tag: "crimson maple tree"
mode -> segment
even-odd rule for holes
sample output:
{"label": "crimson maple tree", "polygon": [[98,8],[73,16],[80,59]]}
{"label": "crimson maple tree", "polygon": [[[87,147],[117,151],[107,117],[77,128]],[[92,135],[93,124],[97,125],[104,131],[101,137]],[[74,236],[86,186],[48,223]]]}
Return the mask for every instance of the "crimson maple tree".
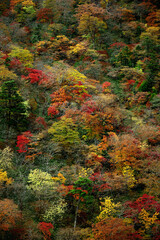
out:
{"label": "crimson maple tree", "polygon": [[24,132],[23,134],[17,136],[17,143],[16,147],[20,148],[17,150],[20,154],[21,153],[27,152],[27,145],[31,140],[29,139],[33,136],[32,135],[30,131],[26,131],[28,132]]}
{"label": "crimson maple tree", "polygon": [[52,224],[53,223],[42,222],[41,221],[38,225],[39,230],[43,233],[44,237],[44,240],[50,240],[51,238],[51,234],[50,230],[55,228],[54,227]]}

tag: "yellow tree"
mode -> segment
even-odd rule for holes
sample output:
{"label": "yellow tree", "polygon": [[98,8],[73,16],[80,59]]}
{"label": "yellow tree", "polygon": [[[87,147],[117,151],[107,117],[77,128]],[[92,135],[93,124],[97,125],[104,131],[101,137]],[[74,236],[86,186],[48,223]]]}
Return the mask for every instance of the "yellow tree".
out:
{"label": "yellow tree", "polygon": [[11,80],[15,80],[17,77],[17,75],[11,71],[7,69],[8,68],[4,66],[6,65],[0,65],[0,81],[1,85],[4,81]]}
{"label": "yellow tree", "polygon": [[7,147],[2,150],[0,150],[0,167],[4,169],[7,169],[12,168],[12,162],[13,154],[12,150],[9,146]]}
{"label": "yellow tree", "polygon": [[3,171],[3,169],[0,169],[0,189],[2,189],[5,185],[9,185],[10,184],[13,182],[12,178],[8,178],[7,173],[6,171]]}
{"label": "yellow tree", "polygon": [[45,198],[49,198],[55,196],[55,191],[56,193],[57,187],[60,185],[55,181],[53,180],[51,175],[49,173],[42,171],[39,169],[33,169],[35,170],[31,170],[28,176],[28,184],[27,188],[33,192],[38,198],[42,197]]}
{"label": "yellow tree", "polygon": [[12,58],[18,58],[25,67],[32,67],[33,65],[33,55],[29,50],[21,48],[21,47],[16,46],[12,46],[11,53],[10,51],[9,56],[12,60]]}
{"label": "yellow tree", "polygon": [[79,5],[76,16],[78,20],[79,23],[78,28],[80,34],[85,35],[89,38],[89,40],[93,41],[93,43],[98,44],[98,40],[100,35],[105,31],[106,31],[107,27],[106,21],[107,17],[105,9],[101,8],[103,7],[98,7],[93,3],[91,4],[87,4]]}
{"label": "yellow tree", "polygon": [[117,208],[121,207],[120,206],[120,203],[117,203],[115,204],[110,197],[105,197],[103,202],[102,200],[101,202],[100,211],[101,211],[98,217],[97,218],[98,221],[101,221],[112,216],[117,212]]}

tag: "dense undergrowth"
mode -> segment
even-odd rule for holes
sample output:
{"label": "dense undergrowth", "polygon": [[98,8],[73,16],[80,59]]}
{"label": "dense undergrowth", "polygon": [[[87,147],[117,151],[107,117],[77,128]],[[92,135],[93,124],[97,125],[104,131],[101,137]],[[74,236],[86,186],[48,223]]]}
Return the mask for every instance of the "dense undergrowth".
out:
{"label": "dense undergrowth", "polygon": [[160,183],[160,150],[159,145],[160,137],[159,116],[160,96],[159,92],[160,86],[159,56],[160,44],[160,12],[158,0],[140,0],[132,1],[100,0],[96,1],[78,0],[7,0],[0,3],[0,153],[0,239],[4,240],[41,240],[119,240],[160,239]]}

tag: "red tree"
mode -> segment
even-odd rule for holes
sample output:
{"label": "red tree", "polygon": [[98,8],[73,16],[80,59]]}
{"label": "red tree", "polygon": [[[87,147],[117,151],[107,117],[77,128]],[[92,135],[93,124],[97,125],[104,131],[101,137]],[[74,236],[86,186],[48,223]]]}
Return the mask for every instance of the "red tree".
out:
{"label": "red tree", "polygon": [[20,148],[17,150],[20,154],[21,153],[27,152],[27,145],[31,140],[29,139],[33,136],[32,135],[30,131],[26,131],[28,132],[24,132],[22,135],[18,135],[17,138],[17,143],[16,147]]}
{"label": "red tree", "polygon": [[35,84],[33,83],[38,83],[38,85],[45,84],[43,83],[48,83],[48,78],[46,74],[44,74],[44,72],[40,70],[30,68],[26,68],[26,69],[28,72],[29,73],[28,76],[24,76],[23,74],[22,78],[23,78],[30,81],[30,83]]}
{"label": "red tree", "polygon": [[50,240],[51,238],[50,239],[51,236],[51,232],[49,231],[55,227],[50,223],[42,222],[41,221],[38,225],[39,230],[43,233],[44,237],[44,240]]}

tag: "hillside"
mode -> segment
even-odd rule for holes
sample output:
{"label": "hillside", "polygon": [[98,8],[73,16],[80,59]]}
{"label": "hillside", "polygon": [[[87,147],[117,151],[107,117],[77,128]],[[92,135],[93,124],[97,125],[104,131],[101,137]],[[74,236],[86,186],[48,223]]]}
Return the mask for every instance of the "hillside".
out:
{"label": "hillside", "polygon": [[87,0],[6,0],[0,2],[0,191],[0,239],[5,240],[138,240],[160,240],[160,124],[160,80],[160,5],[158,0]]}

